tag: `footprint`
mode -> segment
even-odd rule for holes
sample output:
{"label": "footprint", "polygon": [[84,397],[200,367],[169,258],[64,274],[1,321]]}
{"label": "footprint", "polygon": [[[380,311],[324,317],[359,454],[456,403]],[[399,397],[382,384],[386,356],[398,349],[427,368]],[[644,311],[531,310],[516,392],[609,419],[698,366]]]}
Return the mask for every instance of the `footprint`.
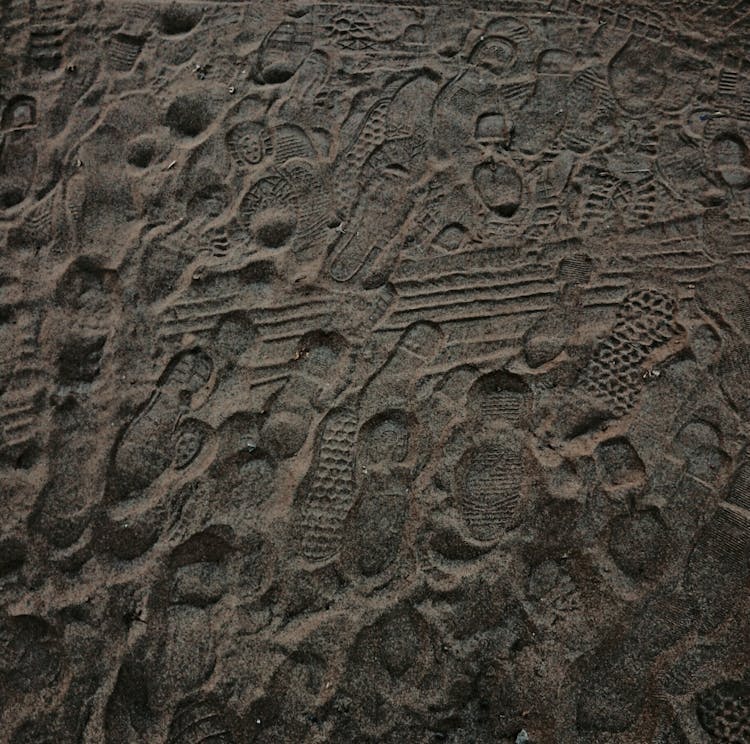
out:
{"label": "footprint", "polygon": [[317,163],[300,157],[292,157],[280,166],[279,171],[290,186],[290,194],[296,215],[296,232],[291,245],[293,253],[299,261],[320,260],[324,256],[327,240],[326,225],[330,223],[330,200],[329,189],[322,176],[321,169]]}
{"label": "footprint", "polygon": [[663,52],[659,46],[645,39],[632,36],[627,42],[614,56],[608,66],[608,80],[617,103],[627,112],[633,114],[643,114],[655,105],[666,90],[668,79],[663,67]]}
{"label": "footprint", "polygon": [[[311,724],[318,720],[316,714],[319,708],[320,695],[329,670],[329,653],[320,648],[317,639],[308,637],[282,661],[266,684],[263,696],[255,700],[246,717],[251,734],[241,741],[251,741],[255,744],[274,744],[278,742],[301,742],[306,740],[311,730]],[[308,712],[303,716],[298,713],[303,710]]]}
{"label": "footprint", "polygon": [[242,121],[233,126],[227,133],[226,138],[227,148],[237,163],[242,167],[257,165],[273,153],[273,142],[268,128],[262,122]]}
{"label": "footprint", "polygon": [[372,473],[364,476],[357,500],[347,522],[345,543],[341,563],[345,571],[369,578],[376,576],[386,570],[398,556],[409,507],[409,496],[408,481],[404,478],[398,478],[389,473]]}
{"label": "footprint", "polygon": [[524,153],[535,154],[545,151],[553,145],[565,127],[570,103],[570,88],[574,69],[576,62],[572,53],[561,49],[546,49],[539,54],[536,65],[536,74],[531,95],[514,115],[515,129],[512,142]]}
{"label": "footprint", "polygon": [[674,441],[674,451],[685,461],[685,472],[699,482],[711,484],[720,479],[730,460],[722,445],[722,435],[719,427],[709,422],[699,418],[690,420],[677,432]]}
{"label": "footprint", "polygon": [[289,20],[281,23],[263,39],[258,54],[256,65],[256,75],[258,82],[268,84],[278,84],[286,82],[295,74],[311,50],[313,41],[311,23],[300,20]]}
{"label": "footprint", "polygon": [[672,695],[679,696],[689,695],[701,686],[701,682],[710,674],[710,668],[722,663],[726,664],[726,655],[736,650],[720,644],[710,644],[699,642],[697,644],[689,647],[685,653],[678,658],[673,666],[664,673],[662,683],[665,691]]}
{"label": "footprint", "polygon": [[627,730],[639,715],[643,705],[644,692],[643,688],[644,664],[637,659],[626,655],[618,654],[609,660],[606,649],[598,654],[581,684],[581,691],[578,697],[576,717],[578,730],[589,732],[621,732]]}
{"label": "footprint", "polygon": [[16,96],[10,100],[2,111],[2,129],[0,133],[0,212],[13,209],[25,200],[31,188],[37,168],[36,133],[36,105],[34,99],[28,96]]}
{"label": "footprint", "polygon": [[657,511],[638,511],[631,515],[621,515],[612,520],[608,548],[613,560],[623,573],[636,580],[653,578],[659,575],[664,568],[669,544],[668,530],[661,521]]}
{"label": "footprint", "polygon": [[209,612],[201,608],[190,605],[176,604],[167,608],[164,620],[165,633],[160,647],[161,663],[159,667],[157,687],[157,695],[186,694],[203,684],[210,676],[216,664],[216,644],[211,631]]}
{"label": "footprint", "polygon": [[367,469],[376,468],[391,469],[411,459],[410,454],[414,451],[417,423],[415,418],[400,410],[387,410],[379,413],[364,423],[360,429],[357,446],[357,465]]}
{"label": "footprint", "polygon": [[[206,682],[216,665],[217,638],[212,631],[213,606],[226,595],[230,582],[228,567],[236,550],[233,531],[228,525],[214,524],[192,536],[174,548],[168,559],[168,570],[162,596],[168,600],[166,605],[155,609],[158,614],[149,621],[150,636],[156,644],[154,650],[157,660],[154,666],[155,680],[152,691],[160,708],[175,695],[188,695]],[[185,720],[190,718],[186,711]]]}
{"label": "footprint", "polygon": [[97,472],[103,459],[107,455],[98,446],[101,436],[97,429],[97,419],[89,407],[78,403],[76,397],[71,396],[65,403],[54,407],[50,419],[51,427],[49,445],[56,451],[66,453],[66,457],[52,460],[49,467],[47,480],[38,499],[30,525],[34,531],[38,532],[52,545],[59,548],[65,548],[75,543],[84,531],[89,521],[91,510],[98,498],[96,491]]}
{"label": "footprint", "polygon": [[688,634],[694,626],[695,619],[689,603],[681,592],[665,590],[662,586],[640,605],[628,629],[614,641],[606,640],[593,655],[579,689],[577,717],[579,730],[618,732],[627,730],[639,716],[647,698],[647,680],[654,661]]}
{"label": "footprint", "polygon": [[750,156],[746,142],[739,131],[729,131],[718,134],[709,146],[711,163],[722,180],[729,186],[733,188],[746,188],[750,183]]}
{"label": "footprint", "polygon": [[29,61],[36,67],[43,71],[51,72],[58,68],[65,52],[65,44],[75,22],[71,25],[71,12],[75,13],[75,18],[79,17],[80,12],[73,11],[60,0],[36,0],[28,22],[29,27],[27,53]]}
{"label": "footprint", "polygon": [[498,425],[507,425],[517,428],[525,426],[531,413],[531,391],[525,381],[520,376],[500,370],[483,375],[477,378],[468,390],[466,409],[474,427],[479,429],[488,427],[492,429]]}
{"label": "footprint", "polygon": [[736,744],[750,741],[750,684],[736,680],[728,680],[701,691],[696,697],[696,715],[701,726],[715,741]]}
{"label": "footprint", "polygon": [[377,659],[382,668],[386,670],[393,680],[402,680],[406,683],[417,680],[425,674],[430,662],[428,652],[432,638],[430,628],[420,613],[409,607],[395,609],[383,617],[372,626],[378,649]]}
{"label": "footprint", "polygon": [[289,380],[274,401],[260,433],[260,447],[281,460],[290,457],[298,452],[306,440],[315,411],[323,408],[343,385],[349,357],[346,341],[337,334],[311,333],[301,339]]}
{"label": "footprint", "polygon": [[209,127],[214,118],[214,114],[207,99],[198,93],[188,93],[176,96],[168,107],[164,116],[164,123],[177,137],[190,138],[196,137]]}
{"label": "footprint", "polygon": [[[660,586],[640,607],[634,623],[614,649],[605,647],[598,652],[599,657],[612,667],[606,675],[594,665],[588,679],[584,681],[579,699],[579,724],[590,729],[609,731],[623,730],[632,724],[644,700],[646,676],[654,660],[694,629],[703,634],[711,632],[737,609],[738,601],[750,578],[750,512],[741,505],[746,499],[746,459],[738,470],[726,496],[698,535],[683,576],[681,589],[666,590]],[[624,675],[614,673],[629,668]]]}
{"label": "footprint", "polygon": [[[443,677],[438,660],[438,639],[428,621],[414,608],[405,603],[389,609],[359,632],[349,653],[340,682],[340,691],[353,702],[350,713],[360,726],[373,736],[368,741],[393,741],[391,737],[385,737],[386,727],[407,700],[411,701],[416,690],[428,696]],[[405,741],[425,741],[413,731],[405,733]],[[335,741],[353,740],[339,731],[334,737]],[[353,739],[359,741],[363,737],[354,735]]]}
{"label": "footprint", "polygon": [[148,740],[150,731],[157,716],[153,699],[153,685],[152,670],[148,669],[142,644],[128,652],[119,669],[114,687],[106,703],[103,719],[103,744],[119,744],[123,742]]}
{"label": "footprint", "polygon": [[600,481],[605,488],[612,489],[625,489],[639,491],[647,486],[647,475],[645,466],[635,449],[627,438],[620,437],[601,442],[597,447],[595,453],[596,462],[600,473]]}
{"label": "footprint", "polygon": [[582,293],[581,285],[588,284],[592,270],[592,261],[586,254],[575,254],[561,260],[557,272],[557,279],[562,285],[556,299],[551,308],[534,323],[523,336],[523,350],[527,364],[534,369],[552,361],[562,353],[566,345],[575,332],[581,319]]}
{"label": "footprint", "polygon": [[[257,234],[259,224],[263,224],[265,215],[273,215],[277,221],[282,219],[293,227],[296,225],[296,213],[292,201],[291,186],[281,174],[273,172],[252,184],[240,202],[238,218],[240,223],[251,230],[253,234]],[[270,247],[278,247],[286,241],[276,241]]]}
{"label": "footprint", "polygon": [[745,421],[750,415],[750,390],[747,384],[748,376],[750,372],[750,345],[743,339],[735,337],[728,337],[722,347],[717,368],[719,383],[724,395]]}
{"label": "footprint", "polygon": [[132,34],[125,31],[121,31],[116,33],[109,39],[107,51],[107,61],[110,68],[116,73],[122,73],[129,72],[133,67],[140,54],[146,40],[144,36]]}
{"label": "footprint", "polygon": [[191,418],[181,420],[174,433],[172,440],[173,457],[171,466],[176,470],[184,470],[193,462],[204,449],[213,432],[212,427],[200,420]]}
{"label": "footprint", "polygon": [[132,130],[142,131],[149,128],[157,121],[154,100],[149,96],[138,96],[109,110],[106,118],[82,140],[74,153],[76,157],[69,165],[64,184],[64,213],[71,244],[81,253],[88,253],[95,256],[101,253],[101,246],[107,244],[114,231],[119,237],[108,253],[109,260],[116,264],[117,260],[112,252],[115,247],[123,253],[135,238],[133,222],[140,216],[140,205],[135,186],[138,177],[127,167],[128,141]]}
{"label": "footprint", "polygon": [[738,498],[737,481],[730,491],[726,502],[722,502],[700,533],[688,561],[683,581],[698,614],[698,628],[704,632],[709,632],[736,611],[740,599],[746,592],[750,576],[750,511],[736,503]]}
{"label": "footprint", "polygon": [[170,485],[159,491],[154,498],[126,498],[110,506],[95,523],[95,543],[99,549],[122,560],[132,560],[148,552],[161,538],[172,539],[188,530],[195,515],[196,501],[205,501],[205,480],[190,480],[190,467],[199,456],[203,456],[203,467],[216,455],[214,428],[204,422],[193,418],[182,418],[176,426],[168,450],[172,455],[170,475],[171,479]]}
{"label": "footprint", "polygon": [[206,608],[215,603],[226,593],[229,581],[227,565],[233,553],[233,548],[229,541],[232,537],[229,530],[223,526],[214,525],[193,535],[175,548],[170,557],[171,571],[171,581],[169,589],[170,602],[175,605],[187,605],[198,608]]}
{"label": "footprint", "polygon": [[520,176],[515,168],[505,163],[490,161],[476,167],[473,172],[473,182],[477,193],[486,207],[499,216],[505,218],[510,218],[515,214],[521,203],[523,195],[523,183]]}
{"label": "footprint", "polygon": [[201,742],[210,742],[214,744],[234,744],[235,740],[226,721],[223,710],[216,701],[208,697],[200,695],[194,695],[181,701],[178,705],[172,718],[167,739],[167,744],[197,744]]}
{"label": "footprint", "polygon": [[341,546],[344,523],[353,505],[355,493],[353,456],[356,438],[357,418],[353,410],[339,409],[330,413],[322,423],[317,440],[314,461],[297,494],[298,524],[296,528],[302,556],[313,563],[326,561],[336,556]]}
{"label": "footprint", "polygon": [[161,11],[158,16],[157,21],[159,31],[166,36],[181,36],[188,33],[197,26],[203,16],[203,12],[201,9],[175,2],[173,2]]}
{"label": "footprint", "polygon": [[565,288],[561,290],[553,306],[532,325],[524,335],[522,340],[524,357],[526,362],[530,368],[535,369],[552,362],[560,356],[576,330],[581,318],[580,310],[581,292],[574,288]]}
{"label": "footprint", "polygon": [[457,497],[459,510],[472,537],[483,542],[494,541],[515,526],[523,493],[524,474],[522,456],[523,447],[520,436],[513,429],[506,429],[499,432],[490,440],[480,443],[466,451],[457,466],[454,477],[454,491]]}
{"label": "footprint", "polygon": [[324,248],[325,238],[325,226],[328,221],[326,190],[317,166],[303,158],[292,158],[277,168],[272,168],[269,173],[252,184],[243,197],[239,206],[238,220],[251,239],[261,248],[274,249],[290,246],[294,254],[303,259],[320,257]]}
{"label": "footprint", "polygon": [[313,160],[317,159],[317,153],[306,131],[301,127],[290,124],[282,124],[274,128],[273,135],[274,146],[273,150],[275,162],[280,165],[291,159],[298,158]]}
{"label": "footprint", "polygon": [[331,63],[327,53],[317,48],[307,56],[290,83],[289,93],[279,109],[279,115],[284,121],[294,122],[310,129],[317,129],[319,133],[333,125],[330,95],[330,88],[326,85],[329,80]]}
{"label": "footprint", "polygon": [[745,455],[742,460],[734,475],[727,498],[727,502],[750,513],[750,459]]}
{"label": "footprint", "polygon": [[604,75],[595,66],[583,70],[574,77],[567,92],[567,114],[565,127],[561,134],[562,143],[577,153],[583,153],[611,142],[617,136],[618,130],[615,123],[617,116],[617,107],[613,96]]}
{"label": "footprint", "polygon": [[373,152],[386,141],[386,118],[389,105],[398,90],[391,85],[384,91],[382,96],[365,112],[361,112],[361,117],[355,114],[361,109],[355,105],[354,113],[342,124],[342,138],[348,134],[350,143],[337,160],[334,167],[335,195],[337,206],[343,218],[349,214],[358,201],[362,189],[361,172]]}
{"label": "footprint", "polygon": [[387,360],[382,366],[365,384],[362,389],[360,406],[365,417],[388,408],[396,409],[409,408],[414,392],[414,387],[424,367],[436,356],[442,343],[443,333],[437,325],[425,322],[417,322],[404,331]]}
{"label": "footprint", "polygon": [[699,305],[709,314],[728,324],[747,341],[750,342],[750,293],[744,283],[731,276],[722,275],[705,280],[698,285],[696,293],[696,299]]}
{"label": "footprint", "polygon": [[[404,84],[391,100],[384,103],[384,110],[376,108],[366,122],[361,135],[370,146],[376,145],[370,153],[362,153],[362,183],[368,184],[354,205],[349,201],[343,205],[351,214],[351,220],[334,250],[329,273],[336,282],[346,282],[355,277],[367,263],[374,263],[397,233],[411,209],[410,191],[424,174],[426,163],[426,143],[431,133],[429,114],[437,89],[436,83],[426,77],[419,77]],[[346,155],[355,168],[360,156],[353,150]],[[375,126],[375,118],[381,125],[377,134],[367,135],[366,130]]]}
{"label": "footprint", "polygon": [[635,405],[643,386],[644,364],[657,352],[680,334],[682,330],[676,321],[677,303],[668,295],[661,291],[649,289],[640,289],[632,292],[624,298],[618,311],[616,321],[609,335],[600,341],[591,360],[579,377],[579,387],[596,397],[616,417],[625,416]]}
{"label": "footprint", "polygon": [[169,467],[175,457],[173,438],[183,415],[200,393],[205,393],[212,375],[213,364],[209,356],[199,350],[190,350],[175,357],[162,375],[152,396],[145,407],[127,427],[115,448],[110,479],[111,488],[118,499],[122,499],[137,495],[145,489]]}
{"label": "footprint", "polygon": [[[439,489],[452,493],[452,501],[458,511],[454,518],[456,525],[463,524],[465,540],[489,543],[499,539],[517,524],[526,490],[524,463],[527,435],[525,431],[531,411],[531,391],[522,377],[499,369],[476,378],[467,392],[463,405],[460,398],[455,401],[463,412],[442,436],[443,465],[435,476]],[[469,554],[478,546],[472,545],[465,553]]]}
{"label": "footprint", "polygon": [[36,695],[43,694],[43,690],[53,687],[60,677],[64,662],[64,653],[56,632],[46,620],[34,615],[11,615],[0,618],[0,645],[3,649],[3,655],[0,661],[0,674],[3,680],[4,696],[12,700],[15,695],[32,692]]}
{"label": "footprint", "polygon": [[7,131],[30,128],[36,126],[37,121],[36,110],[36,102],[33,97],[26,95],[17,95],[10,99],[2,112],[0,125],[3,131]]}

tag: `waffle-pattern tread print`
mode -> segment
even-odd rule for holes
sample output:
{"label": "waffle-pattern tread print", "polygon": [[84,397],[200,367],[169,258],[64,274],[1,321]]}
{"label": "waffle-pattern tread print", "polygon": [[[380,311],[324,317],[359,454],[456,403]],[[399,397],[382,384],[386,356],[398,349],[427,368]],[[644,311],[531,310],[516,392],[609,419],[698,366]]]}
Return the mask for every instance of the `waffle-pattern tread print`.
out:
{"label": "waffle-pattern tread print", "polygon": [[702,728],[716,741],[725,744],[739,744],[746,741],[750,738],[750,686],[736,682],[725,682],[701,691],[696,697],[696,712]]}
{"label": "waffle-pattern tread print", "polygon": [[616,321],[609,335],[600,341],[589,364],[583,373],[581,380],[583,387],[608,403],[616,415],[624,415],[635,405],[642,385],[645,363],[653,352],[666,344],[680,332],[676,320],[676,303],[671,297],[657,290],[639,290],[626,296],[619,307]]}
{"label": "waffle-pattern tread print", "polygon": [[340,546],[343,525],[354,502],[354,469],[353,456],[356,433],[357,419],[352,411],[335,412],[323,425],[318,451],[307,491],[301,498],[300,513],[300,526],[302,530],[301,554],[310,561],[319,562],[335,556]]}
{"label": "waffle-pattern tread print", "polygon": [[0,744],[287,744],[750,744],[750,43],[750,5],[744,0],[284,0],[0,0]]}

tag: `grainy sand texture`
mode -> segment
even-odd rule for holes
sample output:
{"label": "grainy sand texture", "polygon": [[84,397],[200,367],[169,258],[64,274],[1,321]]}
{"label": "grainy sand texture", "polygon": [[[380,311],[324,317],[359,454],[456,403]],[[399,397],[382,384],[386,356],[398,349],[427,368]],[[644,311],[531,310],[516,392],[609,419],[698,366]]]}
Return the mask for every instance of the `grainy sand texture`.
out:
{"label": "grainy sand texture", "polygon": [[416,0],[369,2],[0,0],[0,743],[19,744],[750,744],[750,4],[743,1]]}

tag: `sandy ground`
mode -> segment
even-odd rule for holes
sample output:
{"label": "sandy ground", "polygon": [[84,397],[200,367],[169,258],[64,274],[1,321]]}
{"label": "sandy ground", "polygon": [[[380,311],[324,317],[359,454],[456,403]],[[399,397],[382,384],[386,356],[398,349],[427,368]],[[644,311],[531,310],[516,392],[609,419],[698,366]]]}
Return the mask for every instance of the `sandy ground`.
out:
{"label": "sandy ground", "polygon": [[265,744],[701,744],[750,742],[750,287],[750,5],[733,1],[602,3],[570,0],[416,3],[138,2],[70,0],[4,0],[0,16],[0,741],[18,744],[259,742]]}

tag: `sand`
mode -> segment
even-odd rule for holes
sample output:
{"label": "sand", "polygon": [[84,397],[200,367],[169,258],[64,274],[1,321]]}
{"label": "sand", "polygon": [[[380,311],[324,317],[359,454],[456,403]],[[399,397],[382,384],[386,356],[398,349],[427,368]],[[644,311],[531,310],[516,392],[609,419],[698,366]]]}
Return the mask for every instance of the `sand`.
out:
{"label": "sand", "polygon": [[698,744],[750,742],[750,126],[750,7],[731,0],[613,3],[548,0],[338,3],[4,0],[0,12],[0,741],[11,744],[260,743],[265,744]]}

